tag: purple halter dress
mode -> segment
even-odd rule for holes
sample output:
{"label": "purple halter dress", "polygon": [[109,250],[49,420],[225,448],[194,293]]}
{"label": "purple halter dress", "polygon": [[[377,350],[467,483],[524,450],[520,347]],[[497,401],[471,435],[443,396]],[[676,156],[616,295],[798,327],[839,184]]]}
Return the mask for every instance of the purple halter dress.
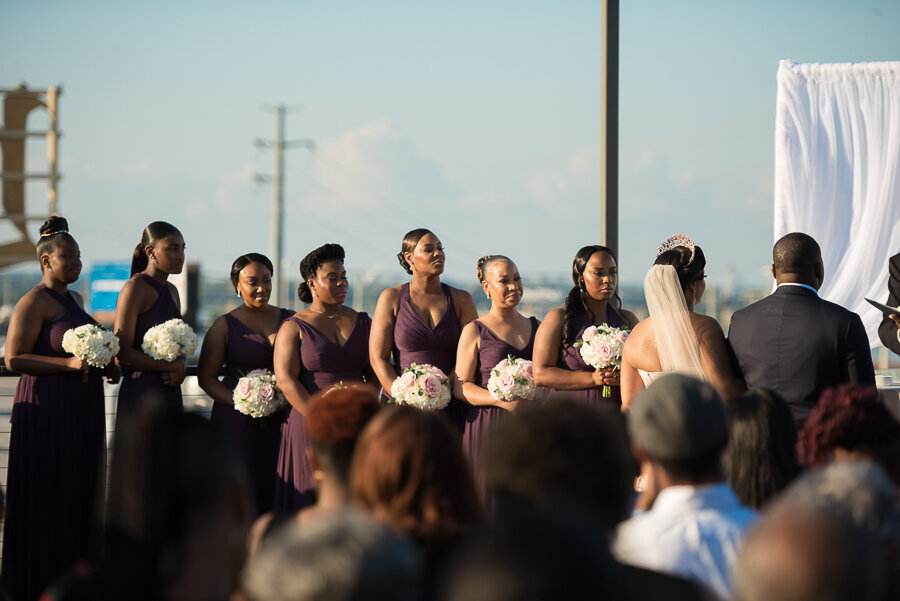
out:
{"label": "purple halter dress", "polygon": [[[85,382],[83,373],[68,372],[20,376],[13,401],[8,461],[6,518],[3,544],[2,585],[14,600],[34,601],[59,572],[87,553],[102,485],[105,454],[105,414],[103,384],[100,370],[92,367]],[[37,286],[65,308],[65,313],[57,320],[43,324],[32,352],[41,355],[57,357],[72,356],[61,348],[63,335],[68,329],[96,322],[78,306],[71,294],[63,296],[43,286]]]}
{"label": "purple halter dress", "polygon": [[[312,325],[294,316],[288,318],[300,328],[302,338],[300,348],[301,367],[299,381],[312,394],[341,382],[361,381],[369,364],[368,343],[371,321],[367,313],[359,313],[355,324],[344,345],[340,346]],[[281,425],[281,444],[278,452],[275,488],[274,511],[281,513],[295,512],[310,504],[313,499],[313,485],[311,471],[307,456],[307,449],[309,445],[304,416],[291,407],[286,413]]]}
{"label": "purple halter dress", "polygon": [[[281,437],[280,427],[283,416],[279,413],[263,418],[253,418],[221,403],[214,403],[210,419],[222,425],[236,443],[249,471],[253,483],[257,512],[261,514],[272,510],[275,485],[275,473]],[[225,361],[225,374],[222,384],[233,390],[242,376],[255,369],[273,370],[273,347],[267,338],[254,331],[230,313],[224,315],[228,328]],[[281,322],[293,314],[286,309],[281,309]]]}
{"label": "purple halter dress", "polygon": [[[445,313],[432,330],[414,310],[410,303],[409,283],[401,285],[401,296],[394,328],[394,344],[392,353],[396,370],[399,374],[413,363],[434,365],[450,376],[455,366],[457,348],[461,330],[457,317],[449,286],[442,284],[446,302]],[[463,430],[463,405],[458,399],[451,399],[450,404],[442,411],[462,433]]]}
{"label": "purple halter dress", "polygon": [[[476,487],[482,499],[486,511],[490,512],[493,500],[486,490],[484,479],[478,464],[478,455],[484,438],[496,422],[512,415],[502,408],[464,404],[465,427],[463,435],[463,447],[472,468]],[[518,349],[499,338],[478,320],[474,322],[479,333],[480,347],[473,384],[487,389],[493,367],[509,355],[521,359],[532,360],[535,335],[539,324],[536,318],[530,317],[532,329],[530,339],[524,348]]]}
{"label": "purple halter dress", "polygon": [[[588,403],[609,404],[617,407],[621,407],[621,392],[619,386],[611,386],[611,397],[602,397],[602,385],[589,388],[576,390],[562,390],[554,391],[554,397],[558,398],[562,397],[569,398]],[[561,348],[558,363],[558,367],[574,371],[584,371],[591,372],[595,369],[587,365],[582,358],[578,349],[570,344]],[[612,327],[620,328],[628,324],[612,306],[607,305],[607,319],[603,322]],[[577,332],[573,342],[580,339],[585,329],[592,325],[591,319],[586,313],[577,319]]]}
{"label": "purple halter dress", "polygon": [[[153,396],[159,398],[167,409],[180,412],[183,407],[181,386],[169,386],[162,383],[162,372],[145,372],[127,369],[123,369],[122,380],[118,397],[117,412],[130,412],[143,400]],[[142,352],[141,347],[146,332],[152,327],[174,318],[183,318],[166,284],[161,284],[147,274],[139,273],[132,278],[140,278],[155,289],[158,295],[157,299],[149,309],[139,314],[136,321],[133,343],[133,348]]]}

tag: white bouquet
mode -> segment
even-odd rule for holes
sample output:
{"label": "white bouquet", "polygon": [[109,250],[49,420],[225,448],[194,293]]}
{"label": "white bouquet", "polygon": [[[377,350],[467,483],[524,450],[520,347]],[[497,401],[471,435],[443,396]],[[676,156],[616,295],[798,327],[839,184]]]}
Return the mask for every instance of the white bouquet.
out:
{"label": "white bouquet", "polygon": [[181,319],[175,318],[152,327],[145,334],[141,347],[144,352],[154,359],[161,359],[167,361],[173,361],[179,357],[192,355],[197,348],[198,340],[196,335],[188,324]]}
{"label": "white bouquet", "polygon": [[392,402],[409,405],[423,410],[439,410],[444,408],[449,404],[451,396],[449,378],[438,368],[428,364],[420,364],[412,363],[392,384],[390,390],[392,397]]}
{"label": "white bouquet", "polygon": [[241,413],[256,418],[261,418],[270,416],[285,405],[286,399],[276,390],[276,382],[274,373],[264,369],[257,369],[249,372],[238,380],[233,393],[234,408]]}
{"label": "white bouquet", "polygon": [[87,324],[67,330],[63,335],[62,344],[63,349],[92,366],[102,368],[109,364],[118,353],[120,349],[119,340],[113,333],[95,324]]}
{"label": "white bouquet", "polygon": [[[591,326],[585,329],[580,340],[573,345],[578,348],[581,356],[585,363],[597,369],[609,368],[620,369],[621,365],[623,346],[629,334],[629,330],[616,328],[603,324],[599,326]],[[604,386],[602,395],[607,398],[612,394],[609,386]]]}
{"label": "white bouquet", "polygon": [[510,355],[505,359],[501,360],[491,371],[491,375],[488,382],[487,388],[493,398],[502,401],[511,401],[517,398],[535,400],[543,397],[546,392],[545,388],[535,386],[534,382],[532,361],[516,358]]}

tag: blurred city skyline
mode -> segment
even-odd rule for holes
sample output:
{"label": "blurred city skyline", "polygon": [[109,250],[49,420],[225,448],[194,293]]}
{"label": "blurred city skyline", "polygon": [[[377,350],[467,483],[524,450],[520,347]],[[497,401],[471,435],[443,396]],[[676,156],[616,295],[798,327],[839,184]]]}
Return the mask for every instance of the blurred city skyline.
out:
{"label": "blurred city skyline", "polygon": [[[0,87],[62,85],[59,207],[80,244],[86,264],[128,259],[145,223],[159,219],[175,223],[186,237],[188,260],[200,263],[206,277],[225,277],[234,257],[249,250],[270,254],[272,189],[253,182],[256,174],[272,174],[272,151],[254,148],[253,140],[274,138],[274,115],[263,106],[281,103],[296,107],[287,117],[287,139],[314,139],[316,150],[289,150],[285,159],[285,252],[292,278],[303,255],[326,241],[345,245],[350,270],[406,279],[395,258],[404,232],[419,226],[432,228],[447,246],[447,276],[457,281],[473,279],[476,258],[497,252],[511,256],[525,275],[567,274],[578,247],[599,242],[601,39],[599,2],[516,3],[504,2],[427,6],[411,2],[160,2],[145,6],[93,0],[78,3],[8,0],[0,6]],[[690,235],[705,249],[711,279],[741,286],[766,286],[772,236],[775,76],[779,58],[805,62],[853,62],[900,59],[900,1],[871,5],[836,0],[738,3],[634,1],[620,3],[620,277],[624,284],[639,284],[659,242],[674,232]],[[46,183],[28,184],[29,214],[46,210]],[[43,141],[29,140],[27,153],[37,171],[46,161]],[[37,129],[47,119],[36,111],[28,126]]]}

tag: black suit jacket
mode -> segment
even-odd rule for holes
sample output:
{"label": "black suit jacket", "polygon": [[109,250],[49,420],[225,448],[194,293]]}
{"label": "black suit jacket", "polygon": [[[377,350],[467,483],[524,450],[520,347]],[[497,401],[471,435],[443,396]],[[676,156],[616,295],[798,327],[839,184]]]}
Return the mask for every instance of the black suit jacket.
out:
{"label": "black suit jacket", "polygon": [[735,313],[731,320],[728,339],[748,387],[766,387],[780,394],[788,404],[799,428],[817,402],[822,390],[840,383],[866,384],[874,385],[874,369],[866,331],[858,315],[840,306],[822,299],[810,290],[797,286],[779,286],[773,294]]}
{"label": "black suit jacket", "polygon": [[[895,307],[900,306],[900,253],[890,258],[889,263],[889,280],[888,285],[889,295],[886,304]],[[884,345],[895,353],[900,354],[900,341],[897,336],[898,330],[898,326],[885,315],[879,327],[879,337]]]}

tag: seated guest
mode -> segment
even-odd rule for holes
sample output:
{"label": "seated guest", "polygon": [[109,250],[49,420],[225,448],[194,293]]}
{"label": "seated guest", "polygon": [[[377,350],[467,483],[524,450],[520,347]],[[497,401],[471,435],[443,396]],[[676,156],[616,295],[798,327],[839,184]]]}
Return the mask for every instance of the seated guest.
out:
{"label": "seated guest", "polygon": [[414,546],[400,538],[388,528],[355,511],[344,509],[305,527],[293,522],[274,535],[252,560],[245,573],[243,585],[249,601],[421,601],[420,561]]}
{"label": "seated guest", "polygon": [[[893,314],[884,316],[878,330],[880,339],[884,345],[895,353],[900,354],[900,314]],[[889,259],[889,276],[888,287],[889,293],[886,305],[893,307],[900,306],[900,254],[896,254]]]}
{"label": "seated guest", "polygon": [[723,458],[723,467],[727,481],[743,505],[759,510],[771,498],[791,482],[800,473],[795,452],[797,437],[796,428],[790,411],[783,399],[773,392],[763,389],[752,389],[726,405],[729,425],[728,442]]}
{"label": "seated guest", "polygon": [[877,390],[873,387],[857,387],[843,385],[824,392],[799,434],[797,448],[798,457],[801,464],[809,468],[823,465],[833,460],[838,461],[860,459],[870,459],[878,463],[888,476],[900,486],[900,423],[879,399]]}
{"label": "seated guest", "polygon": [[874,464],[861,462],[835,464],[803,476],[769,507],[764,516],[749,533],[736,570],[734,583],[739,601],[879,601],[885,599],[897,599],[899,572],[895,561],[888,563],[900,550],[898,544],[898,510],[896,506],[896,489]]}
{"label": "seated guest", "polygon": [[743,506],[723,478],[720,466],[721,455],[727,443],[726,408],[711,385],[681,374],[667,374],[639,394],[632,406],[627,424],[635,454],[642,465],[642,472],[648,475],[649,487],[659,491],[649,511],[638,512],[619,526],[613,549],[620,561],[684,577],[706,585],[723,598],[731,598],[731,575],[746,529],[756,520],[756,512]]}
{"label": "seated guest", "polygon": [[874,385],[874,370],[867,335],[858,315],[838,305],[819,298],[818,291],[824,280],[824,267],[819,246],[813,238],[803,233],[789,233],[774,244],[771,272],[779,287],[771,295],[735,313],[731,320],[728,338],[748,388],[764,387],[778,393],[788,403],[799,429],[824,389],[841,383],[866,384]]}
{"label": "seated guest", "polygon": [[[522,569],[531,575],[525,581],[533,583],[535,598],[566,598],[562,590],[540,597],[537,592],[540,587],[551,586],[559,563],[584,566],[584,558],[569,558],[569,551],[589,543],[579,542],[581,535],[591,540],[596,548],[589,554],[598,561],[593,570],[603,574],[612,572],[628,598],[671,601],[704,598],[710,594],[698,584],[680,578],[612,561],[608,556],[608,541],[616,526],[629,515],[637,466],[631,453],[622,414],[613,407],[588,405],[573,401],[559,400],[551,404],[522,406],[513,419],[499,423],[483,449],[482,460],[486,484],[495,495],[495,518],[499,529],[484,545],[519,545],[520,555],[511,555],[509,563],[499,560],[480,567],[480,560],[465,561],[474,576],[480,574],[489,579],[508,570]],[[548,539],[543,549],[555,555],[553,562],[537,569],[543,562],[523,555],[543,536]],[[581,584],[589,589],[596,585],[587,574],[579,573]],[[606,587],[602,596],[595,594],[592,598],[611,598],[617,591]],[[559,539],[546,534],[551,524],[559,526]],[[566,530],[574,522],[581,534]],[[461,587],[455,599],[471,589]],[[513,600],[516,595],[499,597]],[[574,595],[577,589],[565,589]]]}

